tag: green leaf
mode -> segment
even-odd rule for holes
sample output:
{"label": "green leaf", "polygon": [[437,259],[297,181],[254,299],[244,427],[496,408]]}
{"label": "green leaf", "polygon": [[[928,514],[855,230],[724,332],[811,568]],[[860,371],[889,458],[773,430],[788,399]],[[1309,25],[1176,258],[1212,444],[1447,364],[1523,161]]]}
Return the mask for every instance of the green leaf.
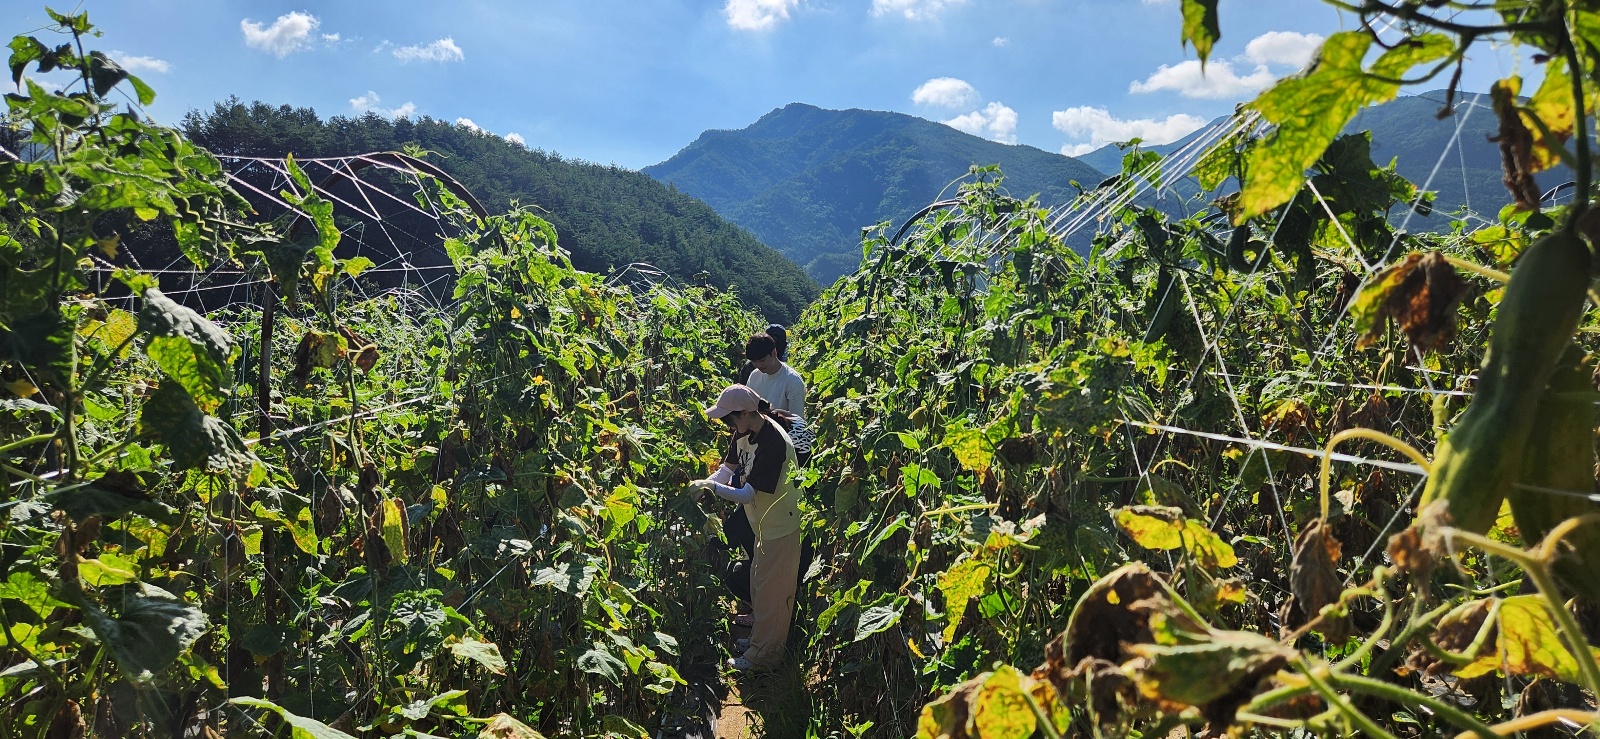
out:
{"label": "green leaf", "polygon": [[174,302],[152,286],[142,292],[143,301],[139,315],[139,328],[153,336],[145,351],[167,376],[177,381],[193,398],[199,408],[208,413],[218,408],[228,395],[231,382],[231,363],[237,347],[227,333],[192,309]]}
{"label": "green leaf", "polygon": [[269,657],[282,651],[294,642],[296,634],[288,627],[280,625],[262,624],[245,631],[236,644],[259,657]]}
{"label": "green leaf", "polygon": [[128,75],[126,79],[134,89],[140,105],[147,106],[152,105],[156,97],[156,93],[152,88],[139,77],[132,75]]}
{"label": "green leaf", "polygon": [[507,665],[496,644],[469,637],[451,645],[451,653],[458,658],[477,662],[493,674],[504,675]]}
{"label": "green leaf", "polygon": [[208,629],[208,620],[202,612],[163,589],[143,582],[105,588],[102,592],[106,603],[118,605],[118,615],[113,617],[81,590],[75,597],[87,623],[102,643],[112,648],[118,666],[129,679],[139,682],[149,682],[174,662]]}
{"label": "green leaf", "polygon": [[1240,631],[1212,631],[1205,634],[1191,636],[1189,643],[1169,644],[1127,644],[1123,649],[1141,659],[1128,669],[1143,695],[1149,699],[1193,706],[1203,706],[1226,698],[1237,691],[1249,691],[1262,678],[1280,668],[1296,655],[1295,651],[1263,635]]}
{"label": "green leaf", "polygon": [[569,562],[550,568],[544,568],[535,573],[531,585],[538,586],[548,586],[577,597],[581,597],[588,591],[600,569],[592,563],[580,564]]}
{"label": "green leaf", "polygon": [[235,697],[229,701],[237,705],[275,711],[291,729],[291,739],[357,739],[351,735],[317,720],[297,715],[266,699],[247,697]]}
{"label": "green leaf", "polygon": [[1453,41],[1441,34],[1420,35],[1384,53],[1373,65],[1370,73],[1361,67],[1372,38],[1361,30],[1335,33],[1324,42],[1310,71],[1282,80],[1248,105],[1277,128],[1248,151],[1246,174],[1233,215],[1235,225],[1260,215],[1288,201],[1302,188],[1306,170],[1314,164],[1349,121],[1365,106],[1393,99],[1399,89],[1398,80],[1416,65],[1443,58],[1453,50]]}
{"label": "green leaf", "polygon": [[168,517],[170,509],[150,497],[138,476],[127,472],[109,472],[78,487],[72,487],[51,493],[44,497],[55,509],[63,511],[74,520],[81,522],[92,516],[113,517],[132,512],[159,519]]}
{"label": "green leaf", "polygon": [[22,78],[27,65],[42,58],[48,52],[48,48],[34,37],[15,36],[9,45],[12,52],[9,59],[14,85],[20,87],[22,83]]}
{"label": "green leaf", "polygon": [[628,737],[634,739],[649,739],[650,733],[645,728],[621,716],[615,715],[607,715],[602,720],[602,727],[607,737]]}
{"label": "green leaf", "polygon": [[137,562],[131,558],[108,552],[94,558],[81,560],[78,564],[80,578],[85,582],[96,587],[100,587],[125,584],[137,579]]}
{"label": "green leaf", "polygon": [[100,51],[90,51],[89,56],[90,76],[95,96],[104,97],[116,85],[128,77],[128,72],[115,62]]}
{"label": "green leaf", "polygon": [[424,719],[438,707],[442,707],[447,715],[462,716],[468,715],[468,709],[463,700],[469,691],[457,689],[448,691],[426,699],[419,699],[404,706],[393,706],[390,712],[412,721]]}
{"label": "green leaf", "polygon": [[576,665],[580,670],[602,677],[613,684],[620,686],[622,677],[627,671],[627,666],[620,660],[602,647],[597,645],[578,658]]}
{"label": "green leaf", "polygon": [[56,309],[52,308],[36,314],[20,317],[12,321],[9,326],[0,326],[0,361],[14,362],[50,380],[63,381],[72,373],[75,352],[74,327]]}
{"label": "green leaf", "polygon": [[1192,43],[1202,64],[1202,69],[1221,33],[1217,9],[1217,0],[1182,0],[1181,8],[1183,20],[1182,41],[1185,45]]}
{"label": "green leaf", "polygon": [[986,592],[992,567],[988,562],[970,556],[939,576],[939,588],[944,593],[947,622],[942,636],[946,642],[952,640],[971,599],[975,597],[982,597]]}
{"label": "green leaf", "polygon": [[872,606],[863,610],[858,618],[856,631],[852,642],[859,642],[873,635],[887,630],[895,625],[901,618],[905,607],[909,600],[904,596],[894,597],[891,603]]}
{"label": "green leaf", "polygon": [[821,635],[826,634],[834,621],[842,611],[851,606],[858,605],[867,588],[871,584],[871,580],[860,580],[855,586],[835,598],[818,618],[817,625],[813,638],[814,643]]}
{"label": "green leaf", "polygon": [[697,497],[693,494],[682,490],[667,501],[666,508],[680,517],[688,524],[691,530],[699,531],[709,519],[699,505]]}
{"label": "green leaf", "polygon": [[987,739],[1026,739],[1033,734],[1036,727],[1036,717],[1028,701],[1025,684],[1029,679],[1009,665],[1002,665],[983,682],[972,699],[972,724],[977,730],[977,736]]}
{"label": "green leaf", "polygon": [[902,477],[901,481],[908,497],[916,497],[924,487],[937,488],[943,483],[935,473],[916,464],[909,464],[901,468]]}
{"label": "green leaf", "polygon": [[0,599],[16,600],[24,604],[42,619],[48,616],[58,607],[70,607],[70,604],[63,602],[52,595],[49,583],[30,572],[19,570],[11,573],[4,582],[0,582]]}
{"label": "green leaf", "polygon": [[186,391],[175,383],[163,383],[141,409],[140,426],[156,435],[167,448],[177,470],[202,469],[212,472],[244,476],[258,463],[233,427],[221,420],[202,411]]}
{"label": "green leaf", "polygon": [[909,528],[910,515],[902,512],[891,522],[878,531],[869,544],[858,558],[858,562],[865,562],[876,549],[880,545],[897,531]]}

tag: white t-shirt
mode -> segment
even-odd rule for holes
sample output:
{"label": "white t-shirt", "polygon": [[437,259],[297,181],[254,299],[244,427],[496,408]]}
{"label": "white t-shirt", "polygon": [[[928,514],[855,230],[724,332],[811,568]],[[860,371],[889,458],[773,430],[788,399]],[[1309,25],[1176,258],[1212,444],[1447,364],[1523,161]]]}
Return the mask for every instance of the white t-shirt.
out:
{"label": "white t-shirt", "polygon": [[803,380],[798,372],[785,363],[780,363],[779,372],[769,375],[757,369],[752,372],[746,385],[776,408],[788,411],[805,418],[806,387]]}

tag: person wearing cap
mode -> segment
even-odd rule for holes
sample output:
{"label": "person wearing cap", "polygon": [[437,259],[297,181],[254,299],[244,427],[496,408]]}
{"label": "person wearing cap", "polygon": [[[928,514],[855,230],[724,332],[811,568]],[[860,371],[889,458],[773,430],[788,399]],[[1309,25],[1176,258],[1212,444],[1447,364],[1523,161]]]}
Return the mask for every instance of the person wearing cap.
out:
{"label": "person wearing cap", "polygon": [[730,666],[739,671],[770,669],[782,662],[794,607],[801,553],[800,518],[797,504],[800,496],[789,476],[796,466],[795,449],[780,417],[772,414],[772,406],[746,385],[732,385],[723,390],[715,404],[704,411],[709,418],[723,421],[735,434],[715,475],[689,484],[697,492],[710,491],[723,498],[742,505],[756,536],[750,571],[750,586],[753,621],[748,646],[743,655],[730,660]]}
{"label": "person wearing cap", "polygon": [[785,330],[781,325],[773,324],[768,327],[765,332],[752,335],[747,341],[745,353],[752,369],[744,383],[774,407],[805,418],[806,387],[802,376],[784,361],[788,344]]}

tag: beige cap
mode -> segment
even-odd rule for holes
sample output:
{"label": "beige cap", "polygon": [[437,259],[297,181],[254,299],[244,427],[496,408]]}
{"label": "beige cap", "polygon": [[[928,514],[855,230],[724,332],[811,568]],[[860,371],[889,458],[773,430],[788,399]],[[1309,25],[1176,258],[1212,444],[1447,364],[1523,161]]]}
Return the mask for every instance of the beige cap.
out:
{"label": "beige cap", "polygon": [[757,393],[745,385],[735,384],[724,389],[715,404],[705,409],[706,415],[714,421],[722,418],[730,413],[740,411],[758,411],[762,399]]}

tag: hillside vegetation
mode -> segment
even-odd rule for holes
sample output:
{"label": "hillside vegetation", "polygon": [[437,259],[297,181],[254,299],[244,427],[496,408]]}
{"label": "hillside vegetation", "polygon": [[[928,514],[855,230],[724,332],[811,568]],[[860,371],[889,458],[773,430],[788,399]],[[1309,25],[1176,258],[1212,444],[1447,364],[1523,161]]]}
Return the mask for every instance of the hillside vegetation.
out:
{"label": "hillside vegetation", "polygon": [[534,205],[558,230],[576,268],[603,274],[633,262],[646,262],[687,284],[703,271],[716,287],[736,286],[743,302],[774,320],[792,321],[816,294],[816,284],[788,260],[693,197],[666,187],[639,172],[572,159],[505,141],[498,136],[432,119],[390,119],[373,114],[322,119],[311,109],[230,100],[186,116],[181,129],[194,141],[221,156],[301,157],[338,156],[402,149],[410,144],[432,153],[432,161],[468,188],[492,212],[502,212],[515,203]]}
{"label": "hillside vegetation", "polygon": [[861,259],[862,229],[885,220],[901,223],[941,195],[953,195],[952,183],[974,166],[999,165],[1006,175],[1006,190],[1020,197],[1038,194],[1045,204],[1063,204],[1079,194],[1074,182],[1088,189],[1105,177],[1100,172],[1073,159],[1025,145],[1006,145],[967,134],[948,126],[905,114],[854,109],[839,111],[795,103],[773,111],[742,130],[710,130],[665,162],[644,168],[643,172],[702,200],[789,257],[824,285],[855,269]]}

